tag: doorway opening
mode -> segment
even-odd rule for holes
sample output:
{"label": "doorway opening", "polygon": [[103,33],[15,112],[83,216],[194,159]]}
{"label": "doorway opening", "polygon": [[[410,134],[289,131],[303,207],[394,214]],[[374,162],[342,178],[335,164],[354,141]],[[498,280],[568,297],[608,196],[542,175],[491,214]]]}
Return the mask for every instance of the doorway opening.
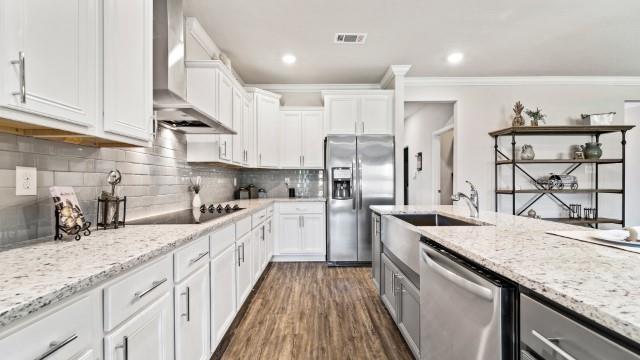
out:
{"label": "doorway opening", "polygon": [[447,205],[452,204],[451,197],[454,186],[454,168],[455,102],[428,102],[405,102],[404,165],[404,175],[405,205]]}

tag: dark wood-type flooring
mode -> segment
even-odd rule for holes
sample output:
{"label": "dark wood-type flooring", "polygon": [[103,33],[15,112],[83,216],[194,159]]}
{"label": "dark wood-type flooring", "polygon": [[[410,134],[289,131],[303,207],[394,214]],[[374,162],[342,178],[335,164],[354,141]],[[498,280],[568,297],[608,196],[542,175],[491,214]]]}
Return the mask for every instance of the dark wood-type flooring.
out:
{"label": "dark wood-type flooring", "polygon": [[234,359],[413,359],[409,349],[377,294],[370,277],[371,268],[331,268],[322,263],[274,263],[266,274],[241,319],[229,333],[229,343],[221,358],[227,360]]}

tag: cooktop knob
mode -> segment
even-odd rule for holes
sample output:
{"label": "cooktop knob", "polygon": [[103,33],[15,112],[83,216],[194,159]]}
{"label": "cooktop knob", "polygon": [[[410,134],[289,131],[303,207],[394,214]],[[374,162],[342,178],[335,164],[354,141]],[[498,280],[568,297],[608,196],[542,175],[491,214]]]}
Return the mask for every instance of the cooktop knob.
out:
{"label": "cooktop knob", "polygon": [[215,212],[215,208],[213,204],[209,205],[208,209],[209,213],[213,213]]}
{"label": "cooktop knob", "polygon": [[206,207],[203,203],[200,207],[200,211],[201,213],[205,213],[206,211]]}
{"label": "cooktop knob", "polygon": [[219,213],[223,213],[222,212],[224,209],[221,204],[219,204],[216,209],[217,209],[218,214]]}
{"label": "cooktop knob", "polygon": [[235,210],[239,210],[239,205],[238,204],[234,204],[233,208],[234,212]]}
{"label": "cooktop knob", "polygon": [[225,211],[228,213],[231,212],[232,208],[228,203],[225,207]]}

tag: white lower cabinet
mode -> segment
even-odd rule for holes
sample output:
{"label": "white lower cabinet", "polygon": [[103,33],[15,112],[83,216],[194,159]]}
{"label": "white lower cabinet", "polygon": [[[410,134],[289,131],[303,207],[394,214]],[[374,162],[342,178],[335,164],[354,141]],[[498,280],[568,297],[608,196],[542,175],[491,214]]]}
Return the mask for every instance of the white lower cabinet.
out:
{"label": "white lower cabinet", "polygon": [[393,263],[383,254],[381,257],[381,297],[384,304],[391,314],[392,318],[397,319],[397,279],[400,273]]}
{"label": "white lower cabinet", "polygon": [[45,354],[50,354],[45,358],[58,360],[67,359],[89,359],[93,360],[100,359],[101,332],[100,317],[101,312],[97,294],[93,293],[88,296],[84,296],[49,314],[44,315],[25,327],[3,338],[0,334],[0,358],[15,360],[28,360],[44,358]]}
{"label": "white lower cabinet", "polygon": [[148,359],[161,360],[169,360],[174,358],[173,307],[172,295],[168,291],[157,300],[123,324],[104,338],[105,354],[105,360],[144,360]]}
{"label": "white lower cabinet", "polygon": [[210,358],[209,311],[210,311],[209,270],[208,266],[200,266],[202,267],[179,284],[175,286],[174,293],[174,298],[175,310],[174,314],[175,328],[175,347],[176,360],[202,360]]}
{"label": "white lower cabinet", "polygon": [[266,243],[267,244],[266,255],[267,259],[266,260],[267,264],[270,262],[273,255],[274,249],[274,241],[273,222],[273,218],[269,217],[266,221],[265,223]]}
{"label": "white lower cabinet", "polygon": [[283,203],[280,207],[278,218],[278,234],[275,247],[275,254],[283,260],[282,256],[297,255],[301,257],[297,258],[291,258],[291,260],[323,260],[326,253],[326,241],[325,212],[323,203],[301,202],[299,203]]}
{"label": "white lower cabinet", "polygon": [[238,268],[236,258],[236,245],[234,242],[220,253],[214,256],[211,263],[211,351],[214,351],[233,321],[237,311],[236,302],[236,269]]}
{"label": "white lower cabinet", "polygon": [[252,230],[252,262],[253,280],[252,282],[253,286],[257,282],[261,275],[266,265],[266,249],[265,228],[264,224],[263,224]]}
{"label": "white lower cabinet", "polygon": [[321,214],[306,214],[302,216],[301,238],[302,242],[302,251],[304,252],[317,254],[318,253],[324,253],[326,248],[326,241],[323,235],[325,230],[325,217]]}
{"label": "white lower cabinet", "polygon": [[251,262],[252,256],[251,239],[253,233],[249,232],[236,241],[237,261],[236,292],[237,294],[237,307],[240,308],[250,293],[253,285],[253,276]]}

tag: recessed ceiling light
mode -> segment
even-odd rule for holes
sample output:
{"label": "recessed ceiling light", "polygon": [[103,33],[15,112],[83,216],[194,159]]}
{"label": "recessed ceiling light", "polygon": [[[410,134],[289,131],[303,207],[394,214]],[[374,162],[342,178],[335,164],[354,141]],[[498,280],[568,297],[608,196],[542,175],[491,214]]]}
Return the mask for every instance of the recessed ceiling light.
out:
{"label": "recessed ceiling light", "polygon": [[462,52],[454,52],[450,54],[449,54],[447,58],[447,61],[451,64],[458,64],[463,61],[464,55]]}
{"label": "recessed ceiling light", "polygon": [[296,59],[295,55],[291,54],[286,54],[282,56],[282,60],[285,64],[290,65],[294,64],[295,63],[297,59]]}

